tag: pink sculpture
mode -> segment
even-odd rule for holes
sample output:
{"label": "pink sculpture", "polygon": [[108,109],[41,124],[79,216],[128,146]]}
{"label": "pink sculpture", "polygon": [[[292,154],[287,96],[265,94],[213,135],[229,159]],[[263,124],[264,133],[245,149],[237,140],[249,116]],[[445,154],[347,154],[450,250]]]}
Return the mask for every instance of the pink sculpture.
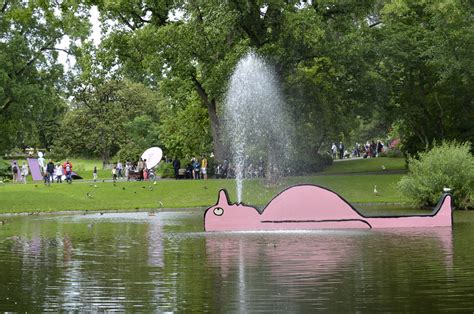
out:
{"label": "pink sculpture", "polygon": [[288,188],[277,195],[264,209],[261,214],[256,208],[242,204],[230,204],[226,190],[220,190],[217,204],[207,209],[204,215],[204,227],[206,231],[254,231],[277,230],[303,230],[326,229],[358,229],[381,228],[407,228],[452,226],[451,194],[443,194],[440,201],[432,213],[406,216],[365,216],[359,212],[340,196],[334,192],[322,187],[314,185],[296,185]]}

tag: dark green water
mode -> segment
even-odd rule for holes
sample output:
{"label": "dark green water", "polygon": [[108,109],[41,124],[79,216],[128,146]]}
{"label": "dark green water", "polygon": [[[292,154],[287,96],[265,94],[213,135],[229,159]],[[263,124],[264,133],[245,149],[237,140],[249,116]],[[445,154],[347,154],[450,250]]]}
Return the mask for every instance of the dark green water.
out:
{"label": "dark green water", "polygon": [[164,212],[152,216],[142,213],[104,214],[65,216],[33,216],[7,219],[7,223],[0,226],[0,311],[40,312],[65,310],[86,311],[109,310],[131,311],[228,312],[313,312],[318,310],[327,312],[382,311],[399,312],[474,311],[474,223],[459,222],[452,228],[434,228],[430,230],[376,231],[323,231],[313,232],[209,234],[202,231],[202,212]]}

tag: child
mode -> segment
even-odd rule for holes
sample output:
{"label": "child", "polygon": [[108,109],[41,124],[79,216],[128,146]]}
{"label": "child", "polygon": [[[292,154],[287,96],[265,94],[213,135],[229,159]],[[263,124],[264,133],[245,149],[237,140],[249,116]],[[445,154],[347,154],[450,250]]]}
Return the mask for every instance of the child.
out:
{"label": "child", "polygon": [[115,165],[112,170],[113,180],[114,184],[116,182],[117,176],[117,170]]}
{"label": "child", "polygon": [[22,177],[22,181],[25,185],[27,182],[27,177],[29,173],[28,168],[24,162],[23,161],[21,173]]}
{"label": "child", "polygon": [[61,164],[57,164],[55,171],[55,172],[57,183],[62,183],[63,170],[63,166],[62,168]]}

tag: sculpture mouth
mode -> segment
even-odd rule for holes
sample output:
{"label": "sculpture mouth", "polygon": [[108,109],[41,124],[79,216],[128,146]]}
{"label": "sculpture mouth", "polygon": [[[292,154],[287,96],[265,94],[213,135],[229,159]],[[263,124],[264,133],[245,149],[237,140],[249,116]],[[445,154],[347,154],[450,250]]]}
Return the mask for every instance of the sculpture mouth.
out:
{"label": "sculpture mouth", "polygon": [[366,221],[362,219],[329,219],[327,220],[264,220],[260,222],[263,223],[279,224],[286,223],[290,224],[297,223],[295,224],[311,223],[320,224],[331,223],[352,223],[350,222],[361,223],[366,224],[368,228],[372,228],[372,226]]}

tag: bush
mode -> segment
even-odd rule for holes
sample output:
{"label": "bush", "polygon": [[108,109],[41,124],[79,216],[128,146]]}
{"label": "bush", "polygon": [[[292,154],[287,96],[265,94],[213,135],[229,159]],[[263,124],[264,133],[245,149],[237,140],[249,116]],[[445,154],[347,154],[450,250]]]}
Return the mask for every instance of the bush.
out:
{"label": "bush", "polygon": [[162,178],[174,178],[174,171],[172,163],[160,162],[156,170],[157,175]]}
{"label": "bush", "polygon": [[398,186],[403,194],[414,201],[418,206],[432,206],[437,203],[445,187],[451,188],[454,204],[456,208],[472,208],[474,204],[474,158],[470,151],[470,144],[466,142],[462,144],[455,142],[445,142],[441,145],[436,145],[429,152],[419,153],[418,159],[412,158],[408,159],[409,174],[399,181]]}
{"label": "bush", "polygon": [[379,157],[398,158],[399,158],[403,157],[403,153],[398,149],[387,149],[385,150],[379,154]]}
{"label": "bush", "polygon": [[11,167],[10,163],[6,161],[1,158],[0,159],[0,178],[3,177],[11,177],[12,174]]}

